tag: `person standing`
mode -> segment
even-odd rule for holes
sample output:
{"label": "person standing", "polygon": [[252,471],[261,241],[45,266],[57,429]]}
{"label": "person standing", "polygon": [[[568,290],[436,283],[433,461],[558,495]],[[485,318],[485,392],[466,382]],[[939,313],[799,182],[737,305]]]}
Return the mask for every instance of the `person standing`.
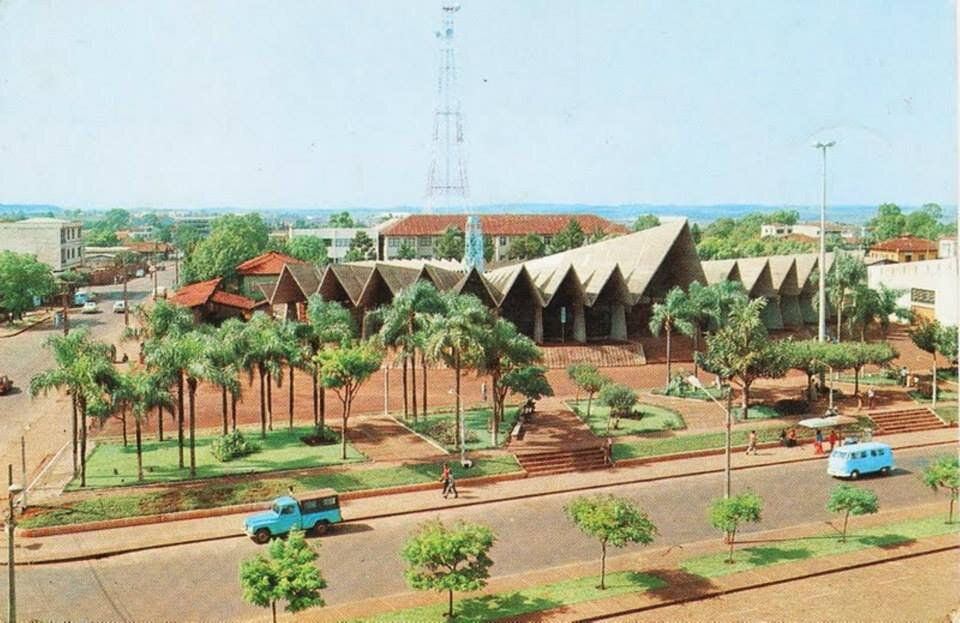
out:
{"label": "person standing", "polygon": [[824,438],[821,429],[817,429],[815,434],[814,449],[816,455],[820,455],[824,454],[823,443]]}
{"label": "person standing", "polygon": [[869,387],[867,393],[867,404],[868,410],[872,410],[874,407],[874,403],[876,395],[873,387]]}
{"label": "person standing", "polygon": [[748,444],[746,449],[745,454],[749,455],[750,454],[757,455],[757,449],[756,445],[757,441],[757,436],[755,430],[751,430],[748,435]]}
{"label": "person standing", "polygon": [[442,496],[445,500],[447,498],[451,487],[452,477],[452,473],[448,463],[444,463],[439,481],[442,483]]}
{"label": "person standing", "polygon": [[836,429],[831,429],[830,433],[828,437],[828,441],[830,445],[829,449],[831,453],[839,439]]}

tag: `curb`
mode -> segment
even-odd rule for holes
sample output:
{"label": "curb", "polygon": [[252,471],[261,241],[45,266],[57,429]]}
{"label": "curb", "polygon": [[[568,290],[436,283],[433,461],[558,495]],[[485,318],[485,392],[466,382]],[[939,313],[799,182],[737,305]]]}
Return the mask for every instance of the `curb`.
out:
{"label": "curb", "polygon": [[51,314],[47,313],[41,318],[23,327],[12,333],[0,335],[0,339],[3,339],[15,337],[47,321],[51,318]]}

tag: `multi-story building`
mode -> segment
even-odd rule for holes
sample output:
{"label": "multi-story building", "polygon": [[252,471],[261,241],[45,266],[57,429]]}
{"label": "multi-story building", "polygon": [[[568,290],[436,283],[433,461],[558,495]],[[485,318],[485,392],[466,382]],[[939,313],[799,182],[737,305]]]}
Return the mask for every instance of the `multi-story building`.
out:
{"label": "multi-story building", "polygon": [[[573,220],[577,221],[584,233],[588,236],[599,230],[606,234],[629,234],[628,228],[591,214],[571,215],[530,215],[490,214],[479,216],[482,233],[492,239],[494,251],[492,260],[497,261],[508,259],[508,249],[513,239],[532,234],[539,236],[548,244],[553,236],[559,233]],[[397,257],[404,242],[415,250],[417,258],[429,259],[434,257],[433,243],[451,226],[465,232],[467,215],[463,214],[452,215],[410,215],[384,228],[380,233],[383,240],[382,259],[389,260]]]}
{"label": "multi-story building", "polygon": [[868,266],[868,285],[874,289],[881,285],[904,292],[897,302],[902,306],[909,309],[918,317],[937,320],[948,325],[956,325],[958,321],[958,291],[960,287],[958,280],[958,258],[954,256],[948,258],[881,265],[880,264]]}
{"label": "multi-story building", "polygon": [[[812,239],[819,239],[821,227],[819,222],[805,222],[791,225],[779,223],[761,224],[761,237],[787,237],[792,235],[801,236]],[[863,236],[862,228],[851,225],[827,222],[824,230],[827,235],[838,235],[845,240],[850,241],[858,239]]]}
{"label": "multi-story building", "polygon": [[313,236],[322,239],[327,247],[327,254],[331,261],[338,263],[343,261],[350,247],[352,241],[359,232],[363,232],[370,237],[374,244],[375,250],[380,248],[380,226],[364,228],[336,228],[332,227],[318,228],[290,228],[287,235],[288,239],[305,236]]}
{"label": "multi-story building", "polygon": [[199,232],[201,236],[206,236],[210,234],[212,221],[217,217],[209,216],[173,216],[174,227],[190,226],[194,228]]}
{"label": "multi-story building", "polygon": [[0,250],[6,250],[34,255],[38,260],[51,266],[54,274],[81,267],[84,261],[84,246],[82,238],[82,222],[54,218],[38,217],[12,222],[0,223]]}
{"label": "multi-story building", "polygon": [[933,241],[917,238],[907,234],[898,238],[891,239],[875,244],[869,249],[868,258],[875,261],[880,260],[898,263],[904,263],[937,259],[938,255],[938,244]]}

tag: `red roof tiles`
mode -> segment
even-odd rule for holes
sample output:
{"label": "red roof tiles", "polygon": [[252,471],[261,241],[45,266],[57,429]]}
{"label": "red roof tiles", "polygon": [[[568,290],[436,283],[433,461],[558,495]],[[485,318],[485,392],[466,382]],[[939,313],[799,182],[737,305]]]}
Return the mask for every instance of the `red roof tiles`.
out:
{"label": "red roof tiles", "polygon": [[939,248],[935,242],[910,236],[903,236],[903,237],[887,240],[873,245],[870,250],[899,252],[904,251],[935,251]]}
{"label": "red roof tiles", "polygon": [[217,278],[206,281],[199,282],[187,285],[176,291],[170,300],[171,303],[190,308],[200,306],[206,303],[214,293],[221,282],[221,278]]}
{"label": "red roof tiles", "polygon": [[282,269],[284,264],[306,264],[306,262],[294,257],[271,251],[243,262],[236,267],[236,272],[241,275],[279,275]]}
{"label": "red roof tiles", "polygon": [[[628,228],[591,214],[571,215],[532,215],[490,214],[480,216],[481,227],[484,235],[523,235],[531,233],[542,235],[555,235],[565,228],[571,219],[578,221],[585,233],[589,234],[599,228],[606,233],[630,233]],[[441,235],[448,227],[453,226],[465,231],[467,215],[411,215],[384,229],[381,235],[390,236],[412,236]]]}
{"label": "red roof tiles", "polygon": [[237,308],[245,310],[251,310],[262,305],[266,305],[268,301],[256,301],[250,298],[241,295],[218,290],[214,292],[210,298],[210,302],[225,306]]}

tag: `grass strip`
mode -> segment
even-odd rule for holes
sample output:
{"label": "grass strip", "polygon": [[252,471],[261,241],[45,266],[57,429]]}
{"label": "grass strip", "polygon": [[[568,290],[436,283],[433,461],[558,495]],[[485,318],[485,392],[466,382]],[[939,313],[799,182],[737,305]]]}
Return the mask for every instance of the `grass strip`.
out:
{"label": "grass strip", "polygon": [[[642,416],[638,419],[625,417],[620,419],[619,428],[609,430],[609,436],[619,436],[662,431],[667,430],[679,430],[685,428],[685,423],[681,415],[671,409],[655,405],[641,404],[634,406],[634,412]],[[589,418],[587,415],[587,400],[570,401],[566,403],[588,426],[595,435],[606,436],[610,409],[594,400],[591,405]]]}
{"label": "grass strip", "polygon": [[[184,485],[175,488],[109,495],[102,495],[57,506],[32,506],[18,523],[25,528],[52,526],[218,507],[253,502],[266,502],[283,493],[292,486],[296,492],[330,487],[341,493],[353,491],[434,482],[439,478],[442,463],[423,463],[388,467],[325,472],[300,476],[253,479],[234,482],[214,482]],[[517,472],[520,468],[512,456],[477,459],[471,468],[465,470],[456,462],[450,463],[457,478],[477,477]]]}
{"label": "grass strip", "polygon": [[[721,449],[725,446],[725,432],[711,433],[687,434],[670,437],[641,439],[626,441],[614,444],[612,453],[615,460],[642,458],[702,450]],[[759,444],[779,440],[780,427],[768,427],[756,429]],[[733,446],[741,446],[747,444],[748,430],[733,430],[731,436],[731,442]],[[813,432],[803,428],[796,428],[798,437],[802,439],[813,436]]]}
{"label": "grass strip", "polygon": [[689,559],[681,563],[680,567],[686,571],[707,578],[716,577],[772,565],[793,562],[817,557],[838,555],[873,547],[888,549],[905,546],[918,539],[943,535],[960,531],[960,523],[946,524],[942,515],[891,523],[860,530],[853,526],[854,534],[848,532],[847,543],[841,543],[839,533],[833,532],[782,542],[772,542],[768,545],[755,545],[735,550],[733,563],[727,563],[727,552]]}
{"label": "grass strip", "polygon": [[[756,405],[751,405],[748,410],[748,414],[747,421],[753,420],[768,419],[783,417],[783,414],[779,412],[773,407],[767,405],[760,404]],[[742,415],[743,407],[734,407],[731,411],[734,418],[743,421]]]}
{"label": "grass strip", "polygon": [[666,586],[666,582],[658,577],[635,572],[617,572],[606,575],[606,590],[598,590],[599,576],[590,576],[513,591],[463,599],[454,603],[455,616],[451,619],[445,618],[446,602],[437,604],[394,611],[363,620],[370,623],[396,623],[440,621],[454,621],[462,623],[477,623],[517,617],[521,615],[584,602],[615,597],[626,594],[637,593]]}
{"label": "grass strip", "polygon": [[[466,436],[466,447],[468,451],[501,447],[507,440],[516,420],[518,408],[506,406],[504,410],[504,420],[500,423],[496,443],[492,443],[489,427],[492,409],[488,408],[471,408],[462,411]],[[431,439],[441,446],[450,451],[457,449],[456,441],[457,433],[454,411],[442,410],[419,416],[417,420],[401,420],[406,425],[417,432]]]}
{"label": "grass strip", "polygon": [[[938,402],[943,401],[958,401],[958,392],[942,389],[938,389],[937,395],[938,399]],[[908,394],[913,400],[921,404],[928,404],[932,403],[932,397],[926,397],[918,391],[909,391]]]}
{"label": "grass strip", "polygon": [[[258,452],[226,462],[221,462],[215,458],[211,450],[211,444],[220,435],[202,435],[196,437],[195,446],[197,478],[202,478],[324,466],[363,461],[365,457],[348,443],[346,461],[341,461],[339,442],[317,446],[307,446],[300,438],[314,433],[315,429],[311,426],[276,430],[267,433],[266,439],[261,439],[258,429],[242,429],[244,436],[261,447]],[[99,442],[87,460],[87,488],[94,488],[180,481],[189,478],[189,470],[179,467],[176,431],[172,429],[172,437],[162,441],[150,440],[142,442],[144,481],[137,482],[137,455],[132,433],[127,447],[117,440]],[[79,478],[68,484],[67,490],[79,489]],[[189,462],[189,444],[185,439],[184,457]]]}
{"label": "grass strip", "polygon": [[957,405],[949,405],[947,406],[937,407],[935,410],[936,414],[946,423],[956,423],[958,420],[958,409]]}

